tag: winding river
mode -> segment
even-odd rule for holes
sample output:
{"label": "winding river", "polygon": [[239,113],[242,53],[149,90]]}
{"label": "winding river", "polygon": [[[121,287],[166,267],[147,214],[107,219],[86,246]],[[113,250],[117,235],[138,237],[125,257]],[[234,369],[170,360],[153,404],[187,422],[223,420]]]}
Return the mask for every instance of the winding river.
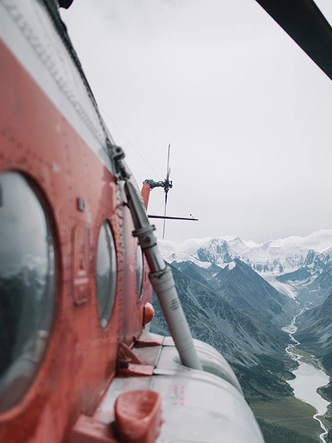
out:
{"label": "winding river", "polygon": [[327,429],[319,417],[321,417],[326,413],[329,402],[324,399],[317,393],[317,389],[329,383],[329,376],[322,370],[321,366],[317,360],[308,361],[307,362],[297,349],[297,347],[300,343],[293,336],[297,330],[295,324],[297,317],[303,313],[307,308],[303,308],[293,319],[289,326],[282,328],[282,330],[288,333],[292,343],[287,346],[286,351],[290,357],[298,362],[299,367],[292,371],[296,378],[288,381],[289,385],[293,388],[295,397],[311,405],[316,409],[316,414],[312,417],[319,422],[323,431],[320,435],[320,440],[325,443],[326,443],[325,437],[327,434]]}

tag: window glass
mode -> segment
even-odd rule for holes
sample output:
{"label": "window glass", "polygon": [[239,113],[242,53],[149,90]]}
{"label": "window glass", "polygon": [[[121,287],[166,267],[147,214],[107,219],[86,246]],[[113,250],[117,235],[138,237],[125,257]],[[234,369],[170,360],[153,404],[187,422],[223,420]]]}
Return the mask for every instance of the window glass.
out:
{"label": "window glass", "polygon": [[97,296],[99,316],[101,325],[104,329],[109,321],[115,297],[116,283],[116,255],[114,241],[111,229],[109,223],[105,221],[100,230],[97,251],[97,263],[96,268],[97,290]]}
{"label": "window glass", "polygon": [[137,292],[139,297],[141,296],[142,292],[143,272],[143,253],[141,248],[140,245],[137,245],[136,256],[136,269],[137,275],[136,273],[137,287]]}
{"label": "window glass", "polygon": [[55,267],[54,260],[54,246],[45,211],[32,183],[19,173],[13,172],[0,173],[0,345],[0,412],[5,411],[17,404],[22,398],[32,383],[45,349],[51,325],[54,306]]}

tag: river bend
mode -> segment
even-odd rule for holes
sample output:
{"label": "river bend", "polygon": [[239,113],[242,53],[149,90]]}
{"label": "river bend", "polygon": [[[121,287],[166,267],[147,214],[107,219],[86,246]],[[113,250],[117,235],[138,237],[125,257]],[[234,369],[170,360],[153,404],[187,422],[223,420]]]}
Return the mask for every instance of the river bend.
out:
{"label": "river bend", "polygon": [[288,333],[292,343],[287,346],[286,351],[290,357],[298,362],[299,366],[292,373],[297,377],[293,380],[288,380],[289,385],[293,388],[295,397],[311,405],[316,409],[316,414],[312,417],[319,422],[323,432],[320,435],[320,440],[325,443],[326,443],[325,437],[327,434],[327,430],[320,418],[326,413],[329,402],[324,399],[317,393],[317,389],[329,383],[329,377],[322,369],[320,364],[317,360],[311,359],[316,362],[315,366],[309,361],[304,361],[303,357],[296,348],[300,344],[293,336],[297,330],[295,323],[298,316],[302,314],[305,310],[305,307],[293,319],[289,326],[282,328],[282,330]]}

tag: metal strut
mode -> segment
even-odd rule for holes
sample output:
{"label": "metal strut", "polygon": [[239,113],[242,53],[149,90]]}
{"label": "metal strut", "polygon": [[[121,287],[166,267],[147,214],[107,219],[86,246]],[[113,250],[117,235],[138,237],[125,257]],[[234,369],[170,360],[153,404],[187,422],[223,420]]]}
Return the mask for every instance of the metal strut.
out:
{"label": "metal strut", "polygon": [[151,189],[153,189],[157,187],[162,187],[168,191],[168,190],[173,187],[172,181],[169,181],[169,179],[166,183],[166,179],[163,181],[157,181],[157,182],[151,179],[148,179],[144,180],[143,184],[149,184]]}
{"label": "metal strut", "polygon": [[155,228],[149,221],[141,196],[129,179],[130,176],[122,160],[124,156],[122,149],[118,147],[114,147],[113,152],[113,159],[116,164],[116,168],[119,179],[124,181],[124,187],[129,207],[135,228],[133,235],[138,238],[139,243],[144,253],[150,269],[149,278],[156,293],[167,323],[171,334],[183,365],[194,369],[203,370],[201,363],[197,355],[189,327],[187,322],[176,290],[172,272],[163,259],[157,246],[157,240],[153,232]]}

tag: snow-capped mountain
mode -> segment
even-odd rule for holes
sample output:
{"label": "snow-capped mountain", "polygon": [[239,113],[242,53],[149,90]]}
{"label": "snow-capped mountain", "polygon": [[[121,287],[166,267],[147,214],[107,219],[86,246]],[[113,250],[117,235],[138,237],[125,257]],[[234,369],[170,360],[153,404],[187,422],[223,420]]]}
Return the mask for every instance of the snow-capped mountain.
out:
{"label": "snow-capped mountain", "polygon": [[[177,246],[169,242],[159,242],[163,256],[168,263],[190,261],[201,267],[207,268],[212,264],[222,268],[238,259],[250,266],[279,291],[293,298],[297,297],[300,293],[305,295],[304,299],[308,299],[311,293],[320,289],[320,283],[318,278],[322,279],[321,274],[326,273],[325,279],[332,280],[332,230],[325,230],[321,229],[305,237],[294,236],[283,239],[271,240],[263,244],[258,244],[251,241],[244,241],[237,237],[233,237],[205,239],[193,239]],[[328,295],[324,293],[324,297]]]}
{"label": "snow-capped mountain", "polygon": [[[267,360],[274,368],[284,358],[284,350],[289,340],[289,336],[281,330],[281,326],[288,325],[298,309],[297,303],[277,291],[255,272],[251,267],[236,259],[222,269],[216,265],[209,263],[208,267],[200,267],[192,261],[173,261],[172,267],[175,284],[179,297],[193,336],[212,345],[223,354],[238,372],[247,398],[257,400],[269,399],[270,395],[291,394],[289,387],[281,377],[289,377],[289,373],[282,371],[284,376],[278,377],[268,372],[265,366]],[[155,315],[151,324],[151,331],[157,333],[168,334],[167,326],[163,317],[159,303],[155,302]]]}
{"label": "snow-capped mountain", "polygon": [[260,273],[272,273],[278,275],[286,272],[290,272],[304,265],[309,250],[300,246],[278,246],[271,241],[256,247],[247,247],[239,238],[235,239],[231,242],[217,238],[202,246],[196,253],[198,259],[204,262],[207,261],[222,266],[237,258],[248,264],[255,270]]}
{"label": "snow-capped mountain", "polygon": [[[191,239],[181,245],[175,245],[168,241],[158,241],[165,260],[171,264],[176,288],[193,335],[213,345],[229,360],[240,377],[246,395],[249,400],[261,400],[269,398],[271,387],[284,395],[290,395],[289,386],[281,379],[290,377],[285,371],[281,377],[266,379],[265,375],[269,373],[265,365],[267,361],[274,369],[285,359],[284,350],[290,338],[281,328],[289,324],[302,307],[310,304],[311,307],[322,305],[318,313],[325,312],[332,303],[331,289],[332,285],[332,230],[326,231],[320,230],[307,237],[292,237],[259,244],[234,237],[223,238]],[[167,328],[158,303],[155,303],[156,314],[151,324],[151,330],[158,333],[167,333]],[[321,331],[321,318],[312,320],[317,323],[316,339]],[[331,334],[332,329],[329,325],[324,334]],[[311,328],[303,332],[310,336]],[[323,321],[329,318],[326,314]]]}
{"label": "snow-capped mountain", "polygon": [[194,239],[188,240],[180,245],[176,245],[169,241],[159,240],[159,245],[165,260],[169,262],[190,260],[196,262],[200,262],[201,267],[205,263],[213,263],[222,267],[237,258],[250,265],[252,268],[260,273],[274,273],[278,275],[292,272],[301,267],[314,264],[327,265],[332,261],[332,230],[319,230],[306,237],[291,237],[283,239],[271,240],[263,244],[258,244],[251,241],[244,241],[237,237]]}

